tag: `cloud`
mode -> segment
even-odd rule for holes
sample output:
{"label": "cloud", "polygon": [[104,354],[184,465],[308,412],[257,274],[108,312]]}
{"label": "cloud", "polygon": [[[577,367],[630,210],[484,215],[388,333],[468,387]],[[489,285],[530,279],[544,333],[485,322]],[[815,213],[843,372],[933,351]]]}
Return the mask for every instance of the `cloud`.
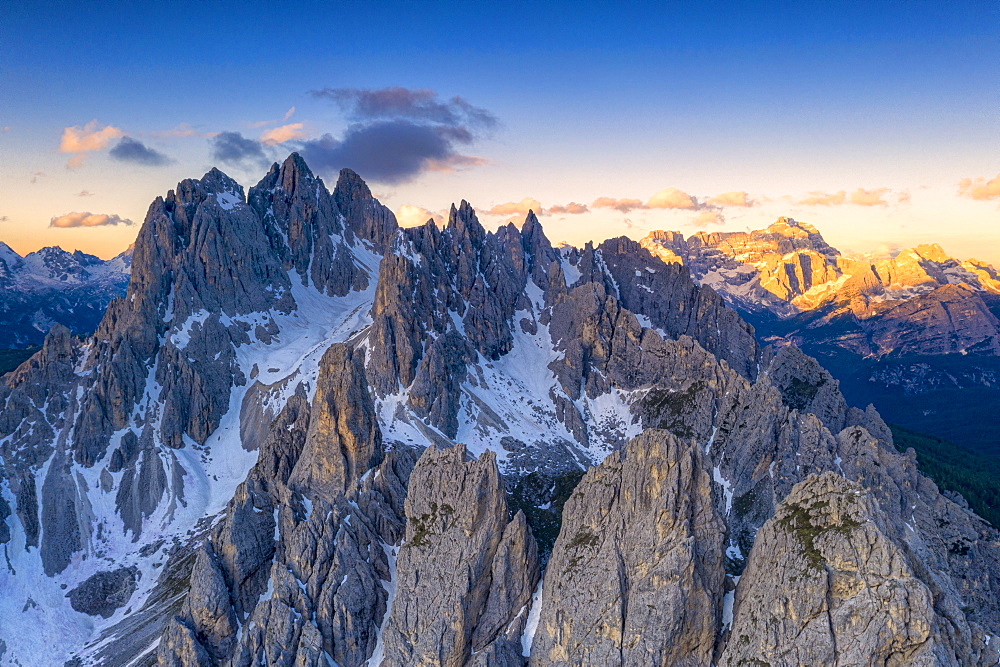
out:
{"label": "cloud", "polygon": [[73,170],[78,169],[83,166],[83,155],[75,155],[68,160],[66,164],[66,169]]}
{"label": "cloud", "polygon": [[124,136],[124,132],[120,129],[109,125],[99,129],[96,120],[92,120],[84,126],[72,126],[64,128],[60,142],[59,151],[63,153],[83,153],[104,150],[112,140]]}
{"label": "cloud", "polygon": [[859,188],[850,195],[850,203],[862,206],[887,206],[889,202],[885,200],[884,196],[891,190],[888,188],[879,188],[872,190],[868,190]]}
{"label": "cloud", "polygon": [[720,225],[725,223],[725,219],[721,212],[711,210],[701,210],[691,223],[695,226],[700,227],[716,224]]}
{"label": "cloud", "polygon": [[973,179],[969,178],[962,179],[959,184],[959,195],[979,201],[991,200],[1000,198],[1000,173],[996,176],[988,181],[982,177]]}
{"label": "cloud", "polygon": [[332,100],[345,111],[350,119],[359,122],[390,119],[403,119],[419,122],[426,122],[453,127],[468,127],[492,129],[498,125],[498,119],[485,109],[474,107],[458,95],[445,102],[438,100],[436,91],[426,89],[409,89],[397,86],[378,89],[341,88],[337,89],[328,88],[310,92],[314,97]]}
{"label": "cloud", "polygon": [[0,216],[0,222],[5,222],[9,221],[9,217],[7,216]]}
{"label": "cloud", "polygon": [[912,194],[908,191],[903,191],[896,194],[896,203],[901,204],[906,203],[910,203],[912,199]]}
{"label": "cloud", "polygon": [[218,134],[214,132],[200,132],[192,127],[187,123],[181,123],[171,129],[164,131],[152,132],[151,136],[163,138],[163,137],[172,138],[185,138],[195,136],[213,137]]}
{"label": "cloud", "polygon": [[755,205],[754,201],[750,199],[748,193],[744,191],[732,191],[723,193],[711,198],[706,202],[710,205],[723,207],[727,206],[732,207],[751,207]]}
{"label": "cloud", "polygon": [[396,212],[397,223],[402,227],[411,227],[420,226],[426,223],[429,219],[433,219],[440,225],[444,223],[444,218],[440,215],[420,206],[412,205],[402,205]]}
{"label": "cloud", "polygon": [[497,205],[485,212],[490,215],[507,216],[518,214],[525,215],[530,210],[540,214],[542,210],[542,204],[536,199],[527,197],[518,202],[508,202]]}
{"label": "cloud", "polygon": [[849,204],[861,206],[886,206],[890,203],[884,197],[890,192],[890,188],[878,188],[870,190],[859,188],[848,195],[846,191],[842,190],[831,193],[819,191],[810,192],[807,197],[798,200],[794,203],[807,206],[837,206]]}
{"label": "cloud", "polygon": [[126,219],[114,214],[95,214],[88,212],[72,212],[61,216],[53,217],[50,221],[50,227],[63,228],[110,226],[124,225],[129,226],[134,224],[132,220]]}
{"label": "cloud", "polygon": [[47,175],[43,172],[33,172],[31,175],[30,184],[36,184],[39,178],[43,178]]}
{"label": "cloud", "polygon": [[0,132],[5,133],[10,131],[12,127],[8,126],[2,126],[4,127],[0,128]]}
{"label": "cloud", "polygon": [[87,190],[81,190],[80,192],[76,193],[76,196],[81,197],[87,197],[92,196],[95,194]]}
{"label": "cloud", "polygon": [[846,192],[842,190],[835,193],[825,193],[817,191],[810,192],[807,197],[799,200],[795,203],[802,205],[809,206],[827,206],[842,205],[846,203]]}
{"label": "cloud", "polygon": [[296,110],[296,106],[291,106],[286,112],[283,117],[283,120],[287,120],[294,114]]}
{"label": "cloud", "polygon": [[498,126],[497,118],[488,111],[473,106],[459,96],[441,101],[433,90],[393,87],[381,89],[331,88],[310,92],[315,98],[331,100],[341,108],[350,122],[342,137],[337,138],[329,134],[304,142],[300,152],[315,170],[332,175],[345,166],[352,168],[368,180],[385,183],[397,183],[411,180],[424,171],[447,171],[481,165],[487,161],[482,158],[461,153],[459,147],[468,146],[485,136]]}
{"label": "cloud", "polygon": [[120,140],[115,147],[110,150],[109,154],[113,159],[123,162],[128,162],[145,166],[164,166],[173,162],[171,158],[160,152],[145,145],[141,142],[125,135]]}
{"label": "cloud", "polygon": [[584,204],[573,202],[571,202],[565,205],[554,205],[546,209],[545,213],[550,215],[567,214],[573,215],[587,213],[589,212],[589,208]]}
{"label": "cloud", "polygon": [[641,200],[628,198],[600,197],[593,202],[590,207],[597,208],[608,208],[617,210],[623,213],[627,213],[633,210],[645,209],[647,207]]}
{"label": "cloud", "polygon": [[216,161],[228,164],[242,166],[267,166],[270,161],[265,154],[261,143],[245,137],[240,132],[221,132],[210,140],[212,158]]}
{"label": "cloud", "polygon": [[471,138],[452,128],[414,123],[407,121],[387,121],[369,124],[354,124],[348,127],[342,139],[337,139],[329,134],[303,142],[300,153],[312,168],[321,173],[334,174],[344,167],[350,167],[367,180],[392,184],[410,180],[424,171],[448,171],[458,168],[481,164],[483,159],[459,154],[455,151],[455,143],[470,143]]}
{"label": "cloud", "polygon": [[693,209],[698,208],[698,204],[694,198],[682,191],[672,187],[668,187],[660,191],[651,197],[646,205],[647,208],[656,209]]}
{"label": "cloud", "polygon": [[303,123],[293,123],[271,129],[263,133],[259,140],[265,145],[272,146],[292,140],[301,139],[305,137],[303,130]]}

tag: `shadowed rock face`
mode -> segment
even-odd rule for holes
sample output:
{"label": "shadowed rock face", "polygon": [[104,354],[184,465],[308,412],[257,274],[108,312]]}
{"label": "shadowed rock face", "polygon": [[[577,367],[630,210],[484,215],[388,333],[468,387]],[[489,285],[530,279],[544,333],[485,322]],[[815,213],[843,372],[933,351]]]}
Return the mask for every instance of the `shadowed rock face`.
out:
{"label": "shadowed rock face", "polygon": [[360,351],[353,351],[345,345],[337,344],[329,348],[321,360],[318,380],[310,418],[309,429],[302,452],[290,475],[289,486],[300,491],[305,495],[323,489],[330,496],[345,493],[356,486],[360,476],[379,463],[382,457],[382,443],[370,397],[364,369],[364,354]]}
{"label": "shadowed rock face", "polygon": [[[333,194],[294,156],[274,167],[244,202],[236,183],[215,171],[156,202],[141,233],[129,295],[111,307],[97,336],[83,342],[56,328],[40,353],[0,383],[0,539],[11,566],[0,560],[1,609],[25,606],[30,586],[64,597],[63,584],[100,615],[129,599],[115,624],[63,651],[87,663],[125,663],[146,650],[164,665],[384,665],[703,664],[763,659],[850,662],[870,653],[887,661],[996,662],[1000,612],[1000,541],[996,531],[918,474],[913,456],[897,453],[878,412],[848,407],[836,380],[797,348],[759,350],[750,328],[712,292],[655,253],[622,239],[580,249],[551,247],[535,217],[488,232],[467,202],[452,208],[447,224],[400,230],[354,172],[344,171]],[[791,248],[825,255],[812,232],[787,223]],[[115,581],[89,575],[149,570],[160,577]],[[767,605],[788,599],[805,612],[791,620]],[[25,648],[0,625],[0,638],[20,657]],[[66,600],[67,633],[82,631]],[[818,562],[802,585],[789,577]],[[23,572],[46,572],[28,583]]]}

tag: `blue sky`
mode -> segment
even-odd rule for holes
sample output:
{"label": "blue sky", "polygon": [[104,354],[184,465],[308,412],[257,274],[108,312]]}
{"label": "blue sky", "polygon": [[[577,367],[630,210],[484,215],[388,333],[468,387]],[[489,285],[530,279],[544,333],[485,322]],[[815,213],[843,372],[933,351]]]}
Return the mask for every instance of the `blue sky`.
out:
{"label": "blue sky", "polygon": [[[377,122],[410,123],[413,118],[360,116],[354,99],[311,96],[315,90],[366,91],[395,87],[433,93],[427,105],[444,110],[455,95],[496,121],[472,128],[469,140],[450,144],[450,155],[389,180],[361,172],[391,208],[414,207],[434,213],[463,197],[475,204],[487,225],[506,221],[504,203],[535,199],[544,207],[586,204],[588,213],[543,218],[550,235],[577,243],[664,227],[683,230],[758,228],[783,213],[814,222],[835,245],[856,249],[939,240],[950,252],[1000,262],[1000,183],[989,185],[1000,173],[1000,3],[855,2],[721,3],[511,3],[500,6],[444,3],[173,3],[99,4],[9,2],[0,12],[0,238],[22,252],[53,243],[109,255],[132,241],[137,225],[50,226],[59,217],[81,211],[140,221],[150,200],[184,177],[198,176],[217,162],[217,133],[234,132],[254,142],[283,127],[262,154],[275,159],[327,135],[328,181],[337,160],[358,158],[343,145],[353,129],[370,131]],[[620,210],[592,206],[599,198],[645,202],[668,187],[690,195],[693,206]],[[218,165],[249,187],[266,171],[255,161]],[[708,205],[708,200],[730,192],[746,192],[751,206]],[[66,128],[76,128],[77,144],[65,144]],[[435,126],[438,136],[452,136],[453,126]],[[386,134],[379,149],[392,154]],[[83,140],[108,128],[103,139]],[[59,148],[91,148],[75,154]]]}

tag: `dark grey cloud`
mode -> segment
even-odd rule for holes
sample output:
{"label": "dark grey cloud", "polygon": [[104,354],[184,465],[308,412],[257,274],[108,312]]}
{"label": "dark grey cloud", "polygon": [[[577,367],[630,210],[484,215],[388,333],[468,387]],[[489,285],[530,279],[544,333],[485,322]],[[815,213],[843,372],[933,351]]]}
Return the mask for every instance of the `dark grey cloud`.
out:
{"label": "dark grey cloud", "polygon": [[461,138],[457,139],[451,129],[415,123],[403,120],[363,124],[354,124],[348,127],[342,139],[338,139],[329,134],[303,143],[300,152],[308,164],[319,173],[335,174],[340,168],[349,167],[366,179],[390,184],[405,181],[426,170],[446,170],[459,166],[478,164],[481,159],[458,154],[454,148],[455,143],[468,143],[472,139]]}
{"label": "dark grey cloud", "polygon": [[424,171],[442,170],[446,171],[465,166],[472,166],[486,162],[481,158],[464,154],[460,151],[494,130],[499,123],[492,113],[472,105],[459,96],[443,101],[432,90],[392,87],[380,89],[330,88],[310,92],[314,97],[331,100],[340,107],[351,122],[340,139],[329,134],[301,143],[300,153],[315,171],[332,178],[342,167],[349,167],[368,180],[390,184],[408,181]]}
{"label": "dark grey cloud", "polygon": [[409,89],[397,86],[378,89],[332,88],[310,91],[314,97],[332,100],[341,107],[351,120],[361,122],[396,119],[433,123],[451,127],[463,126],[483,130],[493,130],[498,124],[497,118],[487,110],[473,106],[462,97],[456,96],[446,101],[439,100],[436,92],[428,89]]}
{"label": "dark grey cloud", "polygon": [[221,132],[210,140],[213,159],[218,162],[245,167],[267,166],[271,163],[264,151],[263,145],[258,141],[246,138],[240,132]]}
{"label": "dark grey cloud", "polygon": [[132,163],[147,166],[166,166],[174,161],[164,154],[147,146],[141,142],[125,135],[109,152],[110,156],[119,161]]}

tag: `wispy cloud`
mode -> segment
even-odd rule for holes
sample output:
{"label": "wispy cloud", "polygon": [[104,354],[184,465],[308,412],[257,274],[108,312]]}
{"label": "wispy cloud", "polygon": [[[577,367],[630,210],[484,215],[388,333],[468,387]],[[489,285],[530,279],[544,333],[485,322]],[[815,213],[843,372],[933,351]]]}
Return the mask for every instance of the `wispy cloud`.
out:
{"label": "wispy cloud", "polygon": [[74,155],[67,161],[66,165],[66,169],[71,170],[75,170],[80,168],[83,166],[84,160],[83,155]]}
{"label": "wispy cloud", "polygon": [[164,138],[184,138],[197,136],[208,137],[216,136],[216,132],[206,132],[200,131],[194,128],[189,124],[185,122],[179,124],[169,130],[154,132],[150,136]]}
{"label": "wispy cloud", "polygon": [[1000,198],[1000,173],[997,176],[988,180],[982,177],[973,179],[969,178],[962,179],[959,184],[959,194],[970,199],[982,201],[991,200]]}
{"label": "wispy cloud", "polygon": [[885,195],[890,192],[890,188],[879,188],[870,190],[859,188],[850,195],[850,203],[861,206],[886,206],[890,203],[885,199]]}
{"label": "wispy cloud", "polygon": [[413,227],[425,224],[428,220],[432,219],[440,225],[444,223],[444,218],[439,214],[422,207],[414,205],[402,205],[396,212],[397,223],[402,227]]}
{"label": "wispy cloud", "polygon": [[4,127],[0,128],[0,132],[5,133],[10,131],[11,130],[11,126],[2,126]]}
{"label": "wispy cloud", "polygon": [[94,195],[95,194],[87,190],[81,190],[80,192],[76,193],[76,196],[81,197],[89,197]]}
{"label": "wispy cloud", "polygon": [[303,129],[303,123],[292,123],[267,130],[261,135],[259,141],[265,145],[272,146],[294,140],[306,138]]}
{"label": "wispy cloud", "polygon": [[43,172],[38,171],[31,174],[30,183],[32,184],[36,184],[40,178],[43,178],[47,175]]}
{"label": "wispy cloud", "polygon": [[448,171],[480,165],[486,162],[483,158],[462,153],[462,148],[471,145],[494,130],[499,123],[492,113],[472,105],[459,96],[442,101],[433,90],[391,87],[382,89],[332,88],[310,91],[314,97],[331,101],[341,108],[350,123],[340,138],[327,134],[304,142],[300,152],[313,168],[330,176],[343,167],[350,167],[369,180],[385,183],[397,183],[410,180],[426,171]]}
{"label": "wispy cloud", "polygon": [[490,215],[507,216],[520,214],[525,216],[530,210],[540,214],[542,210],[542,205],[538,200],[530,197],[527,197],[518,202],[509,202],[498,204],[485,212]]}
{"label": "wispy cloud", "polygon": [[569,202],[568,204],[562,205],[554,205],[545,210],[545,213],[551,215],[566,215],[564,214],[574,215],[588,213],[589,209],[587,205],[574,202]]}
{"label": "wispy cloud", "polygon": [[210,140],[212,158],[217,162],[244,167],[251,167],[266,166],[270,161],[264,152],[262,144],[255,140],[247,138],[238,132],[221,132]]}
{"label": "wispy cloud", "polygon": [[0,216],[0,223],[9,221],[9,217],[5,215],[4,216]]}
{"label": "wispy cloud", "polygon": [[602,208],[613,209],[623,213],[628,213],[634,210],[643,209],[647,208],[644,202],[640,199],[628,198],[618,198],[603,196],[594,200],[591,205],[592,208]]}
{"label": "wispy cloud", "polygon": [[713,206],[726,207],[752,207],[756,203],[751,199],[746,191],[732,191],[717,195],[708,199],[706,203]]}
{"label": "wispy cloud", "polygon": [[109,155],[114,159],[123,162],[128,162],[145,166],[163,166],[173,163],[172,159],[160,152],[147,146],[141,142],[125,135],[110,151]]}
{"label": "wispy cloud", "polygon": [[849,194],[844,190],[834,192],[812,191],[807,196],[795,201],[796,204],[807,206],[837,206],[849,204],[861,206],[886,206],[890,203],[885,197],[890,191],[889,187],[872,189],[859,188]]}
{"label": "wispy cloud", "polygon": [[693,225],[697,227],[702,227],[710,225],[720,225],[725,223],[725,218],[721,212],[715,210],[705,209],[707,210],[702,210],[697,214],[692,222]]}
{"label": "wispy cloud", "polygon": [[133,225],[133,221],[114,214],[95,214],[88,212],[72,212],[64,215],[51,218],[49,226],[59,228],[92,227],[102,226]]}

